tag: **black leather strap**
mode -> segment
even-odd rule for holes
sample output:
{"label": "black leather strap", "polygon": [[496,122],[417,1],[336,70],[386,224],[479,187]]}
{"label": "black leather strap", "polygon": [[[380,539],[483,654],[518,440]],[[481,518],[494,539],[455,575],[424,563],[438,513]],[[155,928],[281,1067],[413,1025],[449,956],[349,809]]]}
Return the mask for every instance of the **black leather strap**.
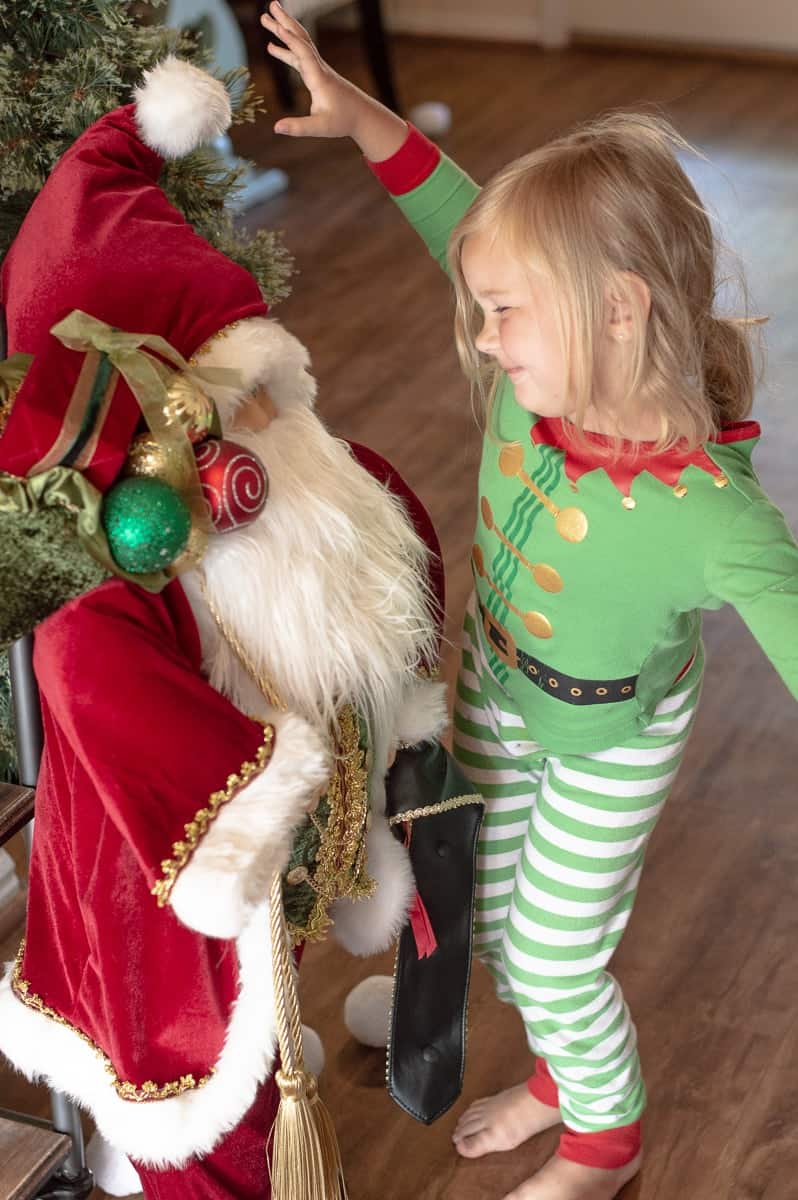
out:
{"label": "black leather strap", "polygon": [[[475,790],[443,745],[432,743],[399,751],[387,782],[387,815],[413,814],[410,856],[418,890],[426,908],[438,944],[431,956],[419,959],[412,929],[408,923],[401,935],[396,963],[394,999],[388,1053],[388,1092],[397,1104],[416,1119],[428,1125],[449,1109],[461,1092],[464,1071],[467,1005],[471,962],[477,839],[484,809],[481,798],[473,799]],[[416,816],[418,809],[443,806],[444,810]],[[461,796],[473,798],[448,809],[445,804]],[[394,827],[402,835],[402,824]]]}

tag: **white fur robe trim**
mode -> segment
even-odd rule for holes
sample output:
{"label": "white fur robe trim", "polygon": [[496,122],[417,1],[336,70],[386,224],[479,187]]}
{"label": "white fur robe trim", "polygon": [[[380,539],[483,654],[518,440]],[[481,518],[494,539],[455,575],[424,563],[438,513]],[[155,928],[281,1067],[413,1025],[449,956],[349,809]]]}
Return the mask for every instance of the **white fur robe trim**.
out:
{"label": "white fur robe trim", "polygon": [[[11,990],[11,963],[0,985],[0,1023],[4,1031],[4,1053],[29,1080],[42,1079],[89,1111],[105,1139],[136,1161],[156,1169],[183,1165],[191,1156],[208,1154],[224,1134],[239,1122],[253,1102],[258,1085],[271,1071],[275,1051],[271,953],[268,904],[257,909],[237,940],[240,969],[240,988],[224,1046],[212,1076],[204,1086],[167,1099],[138,1103],[122,1099],[115,1090],[99,1055],[71,1029],[20,1002]],[[40,1063],[49,1063],[47,1073],[41,1071]]]}
{"label": "white fur robe trim", "polygon": [[262,773],[253,779],[222,808],[173,886],[170,901],[173,911],[184,924],[210,937],[231,938],[238,936],[256,906],[267,899],[274,874],[283,870],[289,860],[294,832],[308,812],[313,809],[332,772],[332,759],[324,740],[307,722],[294,714],[272,714],[265,718],[276,727],[274,754]]}

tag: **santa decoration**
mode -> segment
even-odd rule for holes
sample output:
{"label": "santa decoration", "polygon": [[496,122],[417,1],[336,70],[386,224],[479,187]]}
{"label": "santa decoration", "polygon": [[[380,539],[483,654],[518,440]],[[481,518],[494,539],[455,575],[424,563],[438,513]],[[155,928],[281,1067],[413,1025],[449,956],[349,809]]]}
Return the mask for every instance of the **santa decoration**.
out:
{"label": "santa decoration", "polygon": [[[314,1081],[304,1067],[297,1011],[292,1008],[293,947],[333,930],[360,954],[385,949],[404,926],[416,893],[407,853],[385,821],[385,774],[396,745],[432,739],[446,722],[443,686],[428,677],[437,657],[442,580],[435,534],[419,501],[380,456],[332,437],[314,410],[315,386],[306,349],[270,315],[253,278],[198,236],[157,186],[163,161],[219,135],[230,122],[225,87],[187,63],[169,58],[148,73],[134,103],[109,113],[86,131],[56,165],[4,261],[0,283],[11,361],[26,368],[6,395],[0,435],[0,560],[15,554],[13,529],[25,527],[51,568],[48,585],[17,601],[6,638],[35,627],[35,661],[46,743],[38,785],[26,939],[0,985],[0,1048],[18,1069],[70,1095],[90,1113],[107,1142],[133,1160],[147,1198],[265,1200],[272,1188],[267,1150],[282,1090],[285,1123],[300,1100],[321,1126]],[[321,1195],[337,1195],[341,1177],[329,1163],[318,1165]],[[275,1191],[289,1196],[292,1162],[273,1163]],[[280,1029],[281,1073],[273,1074]]]}

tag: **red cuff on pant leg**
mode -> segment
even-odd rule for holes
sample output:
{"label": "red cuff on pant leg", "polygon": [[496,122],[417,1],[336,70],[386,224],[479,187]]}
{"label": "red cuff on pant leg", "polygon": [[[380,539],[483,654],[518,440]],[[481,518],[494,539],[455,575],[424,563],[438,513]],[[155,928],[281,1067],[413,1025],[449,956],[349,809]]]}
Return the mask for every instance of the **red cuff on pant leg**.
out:
{"label": "red cuff on pant leg", "polygon": [[578,1132],[567,1129],[561,1137],[557,1153],[564,1158],[588,1166],[606,1169],[615,1169],[625,1166],[637,1156],[642,1146],[641,1122],[639,1120],[631,1124],[621,1127],[592,1133]]}
{"label": "red cuff on pant leg", "polygon": [[543,1058],[538,1057],[535,1061],[535,1073],[527,1080],[527,1086],[530,1093],[543,1104],[555,1108],[559,1106],[559,1102],[557,1086],[550,1074],[547,1064]]}

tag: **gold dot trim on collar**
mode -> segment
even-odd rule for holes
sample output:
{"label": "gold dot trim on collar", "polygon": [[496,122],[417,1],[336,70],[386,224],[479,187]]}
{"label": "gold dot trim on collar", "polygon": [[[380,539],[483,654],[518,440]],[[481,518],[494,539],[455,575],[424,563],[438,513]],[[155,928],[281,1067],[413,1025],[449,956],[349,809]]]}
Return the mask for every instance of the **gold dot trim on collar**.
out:
{"label": "gold dot trim on collar", "polygon": [[111,1085],[122,1099],[139,1103],[181,1095],[188,1090],[196,1090],[206,1084],[215,1073],[214,1069],[198,1080],[190,1073],[163,1084],[148,1080],[139,1086],[131,1082],[120,1079],[111,1061],[101,1048],[86,1034],[46,1004],[42,998],[32,991],[30,983],[21,976],[25,945],[24,938],[18,950],[11,978],[11,987],[16,997],[24,1004],[71,1031],[99,1058],[105,1071],[109,1075]]}
{"label": "gold dot trim on collar", "polygon": [[225,787],[211,794],[205,807],[198,810],[193,819],[184,825],[184,839],[172,844],[171,856],[160,863],[163,877],[155,882],[150,893],[155,896],[159,907],[164,907],[169,901],[172,889],[181,871],[189,861],[194,851],[223,806],[229,802],[250,780],[264,770],[273,755],[275,733],[274,726],[266,724],[264,728],[263,743],[258,749],[254,761],[243,763],[238,772],[228,776]]}
{"label": "gold dot trim on collar", "polygon": [[633,497],[629,496],[624,496],[622,499],[622,504],[625,509],[630,510],[635,509],[636,505],[636,501]]}
{"label": "gold dot trim on collar", "polygon": [[674,496],[680,499],[684,497],[688,493],[688,489],[686,485],[679,485],[673,488],[673,492]]}
{"label": "gold dot trim on collar", "polygon": [[721,488],[728,486],[729,481],[726,475],[722,474],[714,477],[714,483],[716,487]]}
{"label": "gold dot trim on collar", "polygon": [[587,516],[582,510],[575,507],[568,507],[561,509],[535,484],[523,469],[524,453],[520,443],[511,443],[502,447],[499,456],[499,469],[507,477],[517,476],[528,490],[532,492],[554,518],[555,528],[558,534],[565,540],[572,543],[581,542],[587,535],[589,526]]}

